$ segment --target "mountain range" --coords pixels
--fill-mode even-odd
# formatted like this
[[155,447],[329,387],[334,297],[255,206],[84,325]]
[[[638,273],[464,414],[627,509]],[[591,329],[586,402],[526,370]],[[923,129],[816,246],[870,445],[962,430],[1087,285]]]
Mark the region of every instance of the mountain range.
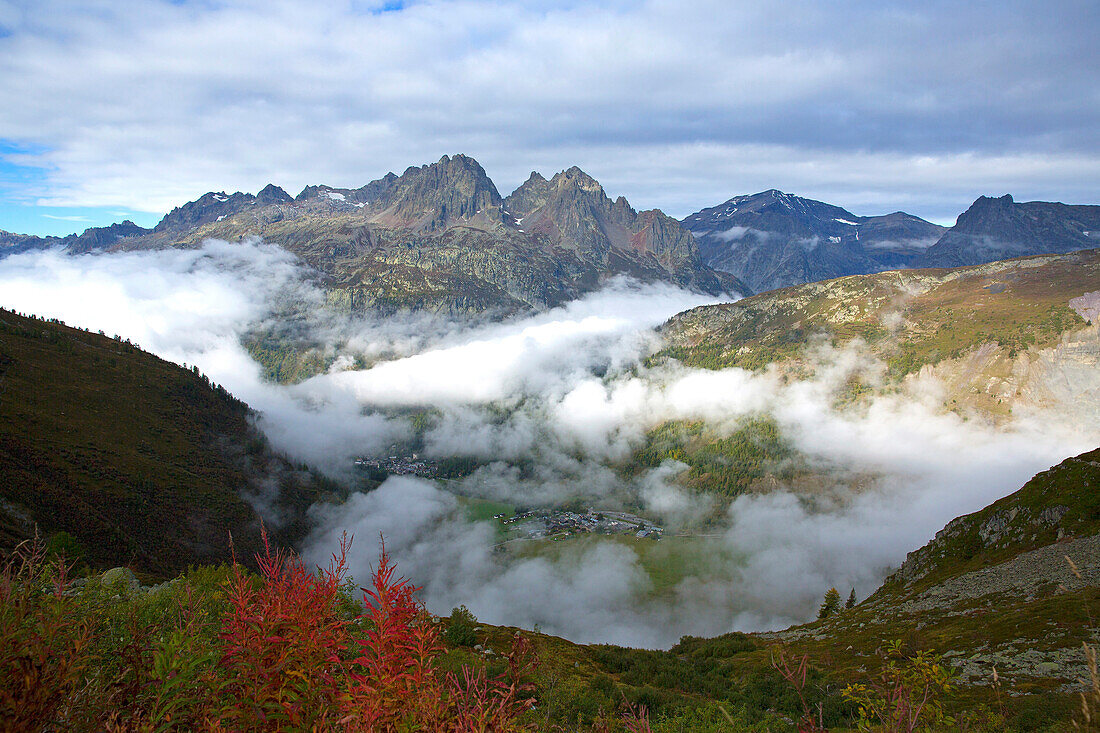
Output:
[[840,207],[772,190],[753,195],[736,197],[718,206],[704,209],[684,219],[683,223],[697,238],[704,261],[713,267],[737,274],[756,292],[848,275],[908,267],[942,236],[946,229],[903,212],[874,217],[859,217]]
[[839,207],[773,190],[735,197],[718,206],[707,208],[685,218],[682,223],[696,236],[704,263],[736,275],[756,292],[839,277],[913,267],[958,267],[1035,254],[1062,253],[1100,246],[1100,206],[1075,206],[1044,202],[1017,203],[1008,195],[999,198],[979,197],[950,230],[903,212],[864,218]]
[[590,292],[615,275],[627,275],[642,281],[663,281],[710,294],[747,294],[748,289],[733,276],[703,265],[694,238],[674,219],[657,210],[636,212],[622,196],[612,202],[599,183],[575,166],[547,180],[537,173],[505,200],[478,162],[464,155],[445,156],[434,164],[408,168],[401,176],[391,173],[356,189],[309,185],[295,198],[271,184],[256,194],[211,192],[168,213],[151,231],[127,223],[61,239],[0,234],[0,247],[12,252],[63,244],[70,252],[196,246],[209,237],[235,241],[257,236],[291,251],[322,274],[329,296],[335,305],[389,312],[404,309],[419,309],[449,314],[493,312],[506,313],[552,307]]
[[450,314],[511,313],[554,306],[594,290],[611,277],[624,274],[645,281],[664,281],[710,294],[746,295],[805,282],[912,267],[955,267],[1020,256],[1092,248],[1100,244],[1100,207],[981,197],[948,229],[903,212],[865,218],[833,205],[773,190],[733,198],[677,221],[658,210],[636,211],[623,196],[612,200],[597,181],[575,166],[548,179],[536,172],[505,198],[475,159],[458,154],[350,189],[310,184],[294,197],[271,183],[256,194],[210,192],[169,212],[152,230],[127,221],[63,237],[37,237],[0,231],[0,256],[45,247],[65,247],[70,252],[196,246],[209,237],[236,241],[257,235],[294,253],[320,273],[334,306],[388,312],[410,308]]

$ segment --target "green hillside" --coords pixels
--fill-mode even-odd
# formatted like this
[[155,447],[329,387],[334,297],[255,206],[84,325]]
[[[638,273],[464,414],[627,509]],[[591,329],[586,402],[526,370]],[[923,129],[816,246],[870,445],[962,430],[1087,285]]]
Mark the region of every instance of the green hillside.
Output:
[[700,307],[675,316],[662,329],[669,346],[659,355],[676,358],[691,366],[716,369],[734,366],[753,369],[798,358],[809,340],[817,335],[839,346],[860,337],[888,366],[890,376],[901,377],[927,365],[958,357],[985,344],[996,346],[1010,359],[1028,348],[1055,345],[1063,333],[1088,325],[1070,306],[1069,300],[1100,288],[1100,252],[1093,250],[1064,255],[1036,256],[952,270],[905,270],[855,276],[785,288],[727,304]]
[[297,538],[306,530],[301,514],[316,498],[339,487],[273,454],[262,435],[251,424],[249,407],[198,373],[160,359],[127,342],[0,310],[0,546],[8,548],[38,530],[95,566],[124,564],[154,574],[174,574],[192,564],[219,562],[230,559],[229,532],[243,557],[250,557],[257,544],[258,516],[242,493],[270,495],[276,489],[278,510],[288,520],[275,531],[285,542]]

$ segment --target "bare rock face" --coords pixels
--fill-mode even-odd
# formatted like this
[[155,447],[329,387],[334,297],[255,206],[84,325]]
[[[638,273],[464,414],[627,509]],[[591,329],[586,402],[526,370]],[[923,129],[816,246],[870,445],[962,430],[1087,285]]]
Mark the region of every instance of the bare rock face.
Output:
[[636,212],[622,196],[612,201],[598,182],[579,168],[573,167],[555,175],[548,181],[538,173],[532,173],[531,177],[505,200],[504,206],[519,230],[545,238],[552,247],[571,250],[579,257],[605,268],[615,269],[647,279],[647,273],[663,270],[674,283],[712,293],[730,292],[742,295],[749,295],[749,288],[735,279],[709,272],[699,256],[698,247],[692,236],[675,220],[658,210]]
[[195,200],[174,209],[159,222],[154,229],[154,233],[182,232],[210,223],[218,221],[255,206],[258,198],[250,194],[239,192],[230,195],[223,192],[210,192]]

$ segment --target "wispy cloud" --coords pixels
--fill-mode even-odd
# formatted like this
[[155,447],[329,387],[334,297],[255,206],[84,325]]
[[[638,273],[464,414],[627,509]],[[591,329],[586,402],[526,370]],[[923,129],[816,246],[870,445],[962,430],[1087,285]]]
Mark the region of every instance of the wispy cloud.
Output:
[[62,215],[42,214],[43,217],[55,220],[74,222],[88,222],[92,221],[88,217],[77,215]]

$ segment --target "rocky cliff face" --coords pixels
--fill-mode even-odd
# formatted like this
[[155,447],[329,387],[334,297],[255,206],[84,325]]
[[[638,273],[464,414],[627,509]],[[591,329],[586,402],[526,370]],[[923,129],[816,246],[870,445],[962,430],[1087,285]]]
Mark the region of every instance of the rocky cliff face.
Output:
[[504,206],[517,230],[543,238],[553,248],[569,250],[582,259],[600,266],[652,280],[652,273],[663,271],[676,283],[708,292],[730,291],[746,295],[749,288],[733,279],[709,271],[702,263],[695,240],[678,222],[657,210],[636,212],[622,196],[612,201],[597,181],[576,166],[555,175],[548,181],[536,172],[504,201]]
[[981,197],[959,217],[957,223],[915,263],[919,266],[934,267],[953,267],[977,264],[1019,256],[1048,253],[1061,253],[1100,247],[1100,206],[1078,206],[1047,202],[1016,203],[1010,194],[997,198]]
[[736,275],[757,292],[808,282],[911,266],[915,259],[943,233],[943,228],[902,212],[876,217],[858,217],[839,207],[773,190],[753,195],[736,197],[718,206],[702,210],[684,219],[683,223],[697,238],[703,261],[710,266]]

